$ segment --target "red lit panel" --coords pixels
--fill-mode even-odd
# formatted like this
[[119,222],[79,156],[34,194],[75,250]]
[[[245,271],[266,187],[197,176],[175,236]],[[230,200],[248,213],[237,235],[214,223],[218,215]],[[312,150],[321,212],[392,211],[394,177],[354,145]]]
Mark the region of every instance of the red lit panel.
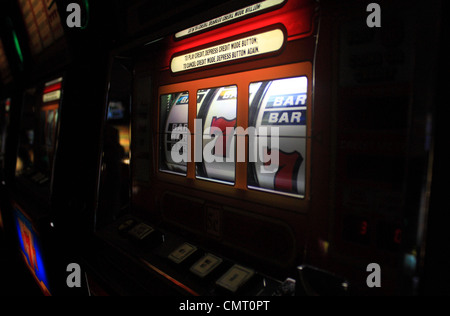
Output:
[[286,29],[288,41],[310,36],[313,30],[313,20],[315,9],[315,1],[305,0],[303,1],[285,1],[280,8],[245,19],[240,21],[207,31],[198,35],[176,41],[171,44],[172,47],[168,49],[164,65],[169,65],[172,56],[181,52],[190,50],[194,48],[207,45],[244,34],[269,27],[275,28],[278,25]]

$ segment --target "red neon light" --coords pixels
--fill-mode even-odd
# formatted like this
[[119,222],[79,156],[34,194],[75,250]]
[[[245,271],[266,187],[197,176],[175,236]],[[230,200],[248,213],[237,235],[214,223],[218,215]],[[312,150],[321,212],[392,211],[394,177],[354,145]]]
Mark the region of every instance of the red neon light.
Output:
[[396,229],[394,235],[394,239],[393,239],[395,243],[400,245],[402,242],[402,229]]
[[179,281],[173,278],[161,270],[157,268],[145,260],[141,259],[142,262],[150,268],[165,278],[194,296],[200,296],[199,294],[185,285]]
[[54,91],[61,90],[62,84],[61,82],[49,86],[44,89],[44,94],[46,94]]
[[360,229],[360,235],[364,236],[367,235],[368,231],[368,222],[366,221],[362,221]]

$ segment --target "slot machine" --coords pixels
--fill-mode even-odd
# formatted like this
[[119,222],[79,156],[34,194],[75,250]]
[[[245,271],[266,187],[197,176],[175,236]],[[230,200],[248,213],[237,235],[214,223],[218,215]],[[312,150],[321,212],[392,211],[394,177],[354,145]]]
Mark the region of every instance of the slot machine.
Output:
[[[417,290],[421,273],[430,181],[432,101],[421,96],[417,89],[421,83],[432,92],[433,86],[426,83],[434,74],[415,62],[415,58],[431,58],[435,52],[425,48],[436,41],[437,25],[421,30],[425,42],[415,42],[414,21],[421,13],[416,2],[407,8],[382,2],[385,25],[380,30],[368,27],[366,6],[355,1],[344,4],[335,1],[269,0],[233,6],[214,17],[215,10],[205,11],[210,19],[196,17],[146,36],[112,53],[110,97],[105,115],[103,152],[99,160],[99,186],[94,250],[88,259],[91,270],[89,281],[117,294],[180,295],[208,296],[233,295],[259,296],[412,294]],[[367,281],[373,266],[382,268],[382,287],[372,286]],[[120,126],[128,125],[127,142],[120,142]],[[119,104],[127,104],[129,122],[123,121]],[[435,8],[428,6],[429,13],[438,14]]]
[[[62,89],[62,76],[44,84],[37,88],[32,88],[26,91],[24,97],[24,106],[22,110],[22,118],[19,135],[19,143],[16,168],[16,190],[13,199],[14,214],[19,235],[20,247],[31,271],[35,273],[36,278],[46,296],[51,294],[49,280],[46,274],[45,254],[43,244],[50,226],[48,214],[51,203],[51,191],[54,161],[57,138]],[[40,258],[39,262],[36,258]]]
[[[317,7],[314,1],[264,1],[247,5],[236,4],[235,9],[206,21],[199,19],[187,28],[180,28],[159,39],[149,39],[129,56],[125,50],[116,54],[132,59],[134,72],[132,89],[131,120],[130,200],[122,200],[121,216],[111,216],[108,224],[100,225],[96,233],[100,248],[90,261],[97,265],[97,278],[119,293],[211,295],[233,294],[270,295],[280,290],[288,275],[293,275],[306,246],[307,214],[310,207],[310,188],[313,72]],[[101,205],[118,193],[100,185],[98,217],[109,211]],[[100,183],[109,183],[102,174],[112,172],[106,161],[105,149]],[[115,283],[128,278],[127,284]],[[136,266],[131,258],[139,258]],[[285,288],[293,287],[289,280]],[[278,134],[277,142],[271,133]],[[253,160],[247,159],[251,152]]]
[[[111,21],[115,19],[106,13],[114,9],[114,3],[105,8],[102,4],[80,1],[82,10],[81,27],[72,27],[68,22],[67,1],[40,0],[36,1],[19,0],[16,5],[28,36],[28,50],[30,61],[23,80],[22,108],[16,119],[18,144],[14,185],[10,190],[20,249],[30,270],[46,295],[66,295],[83,296],[88,294],[83,277],[77,286],[72,287],[67,284],[67,269],[74,263],[81,264],[79,250],[90,248],[85,243],[87,227],[91,226],[91,219],[85,214],[96,185],[94,168],[98,152],[102,103],[105,95],[108,50],[115,35]],[[115,119],[120,116],[121,106],[118,101],[110,114]],[[125,130],[121,131],[122,143],[126,140]]]
[[30,58],[21,81],[21,109],[15,112],[13,119],[16,130],[17,138],[15,161],[14,181],[8,185],[9,195],[11,202],[13,222],[17,234],[18,248],[25,263],[35,280],[44,295],[50,295],[55,294],[54,252],[51,247],[51,228],[49,216],[52,203],[52,191],[55,160],[58,142],[59,126],[64,87],[64,67],[69,63],[69,58],[65,51],[67,47],[56,4],[49,8],[50,1],[18,1],[17,5],[18,15],[22,20],[28,41],[26,55],[24,49],[24,58]]
[[20,62],[19,53],[16,48],[11,49],[10,45],[13,41],[15,33],[14,27],[10,22],[7,15],[2,14],[0,18],[1,29],[0,36],[0,231],[7,245],[13,244],[15,233],[11,223],[9,196],[8,197],[7,183],[10,178],[10,172],[8,172],[11,160],[8,154],[9,148],[11,117],[11,113],[16,100],[17,93],[15,89],[18,69],[20,68]]

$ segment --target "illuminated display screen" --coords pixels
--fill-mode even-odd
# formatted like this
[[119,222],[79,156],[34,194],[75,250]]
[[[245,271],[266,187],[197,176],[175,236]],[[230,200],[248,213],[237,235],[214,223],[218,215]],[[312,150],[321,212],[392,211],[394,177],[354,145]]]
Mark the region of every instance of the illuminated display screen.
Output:
[[50,291],[49,282],[46,273],[43,257],[43,253],[39,238],[30,221],[17,209],[14,211],[15,222],[21,251],[28,267],[33,274],[44,294],[50,295]]
[[[273,127],[278,129],[279,133],[278,144],[269,144],[274,138],[259,136],[259,148],[265,144],[270,147],[269,154],[274,157],[279,157],[275,172],[263,169],[268,162],[258,154],[258,161],[249,164],[248,173],[248,183],[250,187],[288,193],[305,196],[305,177],[306,173],[304,161],[306,154],[306,143],[307,93],[308,81],[306,77],[298,77],[269,81],[252,83],[250,86],[249,125],[256,128],[265,127]],[[250,152],[256,149],[250,148]]]
[[25,25],[29,35],[30,43],[30,48],[33,55],[36,55],[40,53],[46,48],[52,45],[57,40],[63,36],[63,31],[57,7],[56,2],[52,0],[18,0],[22,13]]
[[59,114],[59,104],[61,96],[62,78],[58,78],[45,84],[44,89],[39,92],[33,89],[27,92],[25,98],[25,106],[21,124],[20,139],[20,144],[17,161],[16,172],[19,175],[31,171],[38,171],[42,174],[34,180],[40,184],[47,184],[49,180],[55,147]]
[[239,60],[279,51],[283,46],[285,39],[283,32],[279,29],[269,31],[218,45],[199,50],[191,53],[174,57],[171,62],[171,68],[172,72],[176,73],[199,68],[210,66],[227,62]]
[[7,58],[5,52],[2,41],[0,39],[0,78],[3,83],[9,83],[12,79],[11,72]]
[[107,117],[108,120],[119,120],[124,119],[125,115],[125,109],[122,102],[119,102],[113,101],[109,103]]
[[[203,162],[197,164],[196,172],[197,178],[221,180],[234,185],[235,179],[235,167],[234,156],[236,144],[235,139],[232,134],[227,134],[227,128],[235,129],[237,117],[237,85],[204,90],[200,90],[197,96],[197,119],[201,119],[203,124],[202,128],[203,140],[202,146],[203,158]],[[221,133],[217,135],[216,131]]]
[[[280,193],[304,198],[306,191],[307,106],[308,80],[306,76],[249,83],[248,114],[249,118],[248,127],[238,127],[238,85],[232,85],[212,88],[200,86],[197,92],[196,118],[194,124],[195,131],[189,130],[189,113],[189,103],[190,95],[188,91],[160,95],[160,157],[159,170],[165,172],[186,176],[190,159],[194,157],[196,178],[231,185],[236,184],[236,162],[247,162],[247,185],[248,189]],[[241,129],[249,139],[247,146],[239,133]],[[242,151],[248,155],[241,155]],[[191,145],[193,134],[194,140]]]
[[187,161],[174,161],[172,153],[173,151],[177,151],[181,157],[187,152],[188,136],[187,132],[188,124],[188,114],[189,94],[186,92],[181,92],[162,96],[161,97],[160,126],[160,143],[163,147],[161,148],[160,171],[172,172],[183,175],[186,175],[187,171]]

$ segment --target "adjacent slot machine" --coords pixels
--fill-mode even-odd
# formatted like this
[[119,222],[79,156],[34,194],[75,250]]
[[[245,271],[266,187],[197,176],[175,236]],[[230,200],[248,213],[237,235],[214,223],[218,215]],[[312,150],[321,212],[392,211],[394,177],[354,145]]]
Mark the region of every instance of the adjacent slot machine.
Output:
[[14,184],[10,187],[14,221],[18,239],[19,249],[27,266],[41,289],[44,295],[51,295],[57,291],[55,287],[55,274],[53,270],[56,255],[53,249],[50,233],[51,228],[49,216],[52,203],[52,186],[59,131],[59,123],[63,96],[64,68],[70,60],[65,50],[67,46],[56,3],[51,1],[35,1],[19,0],[18,5],[28,37],[28,47],[31,59],[32,70],[28,69],[27,80],[23,83],[22,108],[14,122],[18,125],[18,138]]
[[13,199],[14,212],[19,239],[20,247],[26,263],[35,277],[44,294],[51,295],[51,288],[45,265],[45,252],[43,244],[50,226],[47,218],[51,201],[51,192],[53,172],[53,168],[57,138],[62,85],[61,77],[46,83],[39,88],[33,88],[26,91],[24,97],[24,105],[19,137],[19,144],[16,167],[16,193]]
[[[119,198],[123,188],[107,180],[107,174],[117,174],[124,151],[111,163],[104,147],[101,166],[98,215],[107,220],[100,222],[95,233],[98,250],[91,258],[94,275],[115,293],[207,295],[287,295],[410,294],[417,290],[427,223],[433,102],[420,94],[417,87],[422,85],[432,92],[432,72],[415,62],[415,58],[431,60],[435,51],[425,50],[436,38],[437,26],[422,30],[423,42],[415,41],[414,21],[420,14],[420,6],[415,4],[405,9],[395,4],[383,3],[386,24],[380,29],[368,28],[366,7],[356,1],[343,4],[336,1],[268,0],[231,10],[210,20],[199,20],[189,27],[157,33],[117,51],[113,63],[123,64],[125,58],[131,63],[133,77],[117,76],[132,86],[126,95],[132,96],[130,117],[131,135],[128,197]],[[368,284],[369,267],[382,268],[383,286]],[[113,196],[115,208],[105,207]],[[117,146],[120,131],[112,133]],[[110,104],[108,113],[116,107]]]
[[33,88],[25,92],[25,102],[22,117],[24,118],[21,126],[20,135],[20,141],[16,169],[16,175],[19,177],[25,177],[30,179],[37,184],[44,187],[50,187],[51,176],[57,136],[57,130],[59,118],[59,111],[62,87],[62,77],[45,83],[40,89]]

